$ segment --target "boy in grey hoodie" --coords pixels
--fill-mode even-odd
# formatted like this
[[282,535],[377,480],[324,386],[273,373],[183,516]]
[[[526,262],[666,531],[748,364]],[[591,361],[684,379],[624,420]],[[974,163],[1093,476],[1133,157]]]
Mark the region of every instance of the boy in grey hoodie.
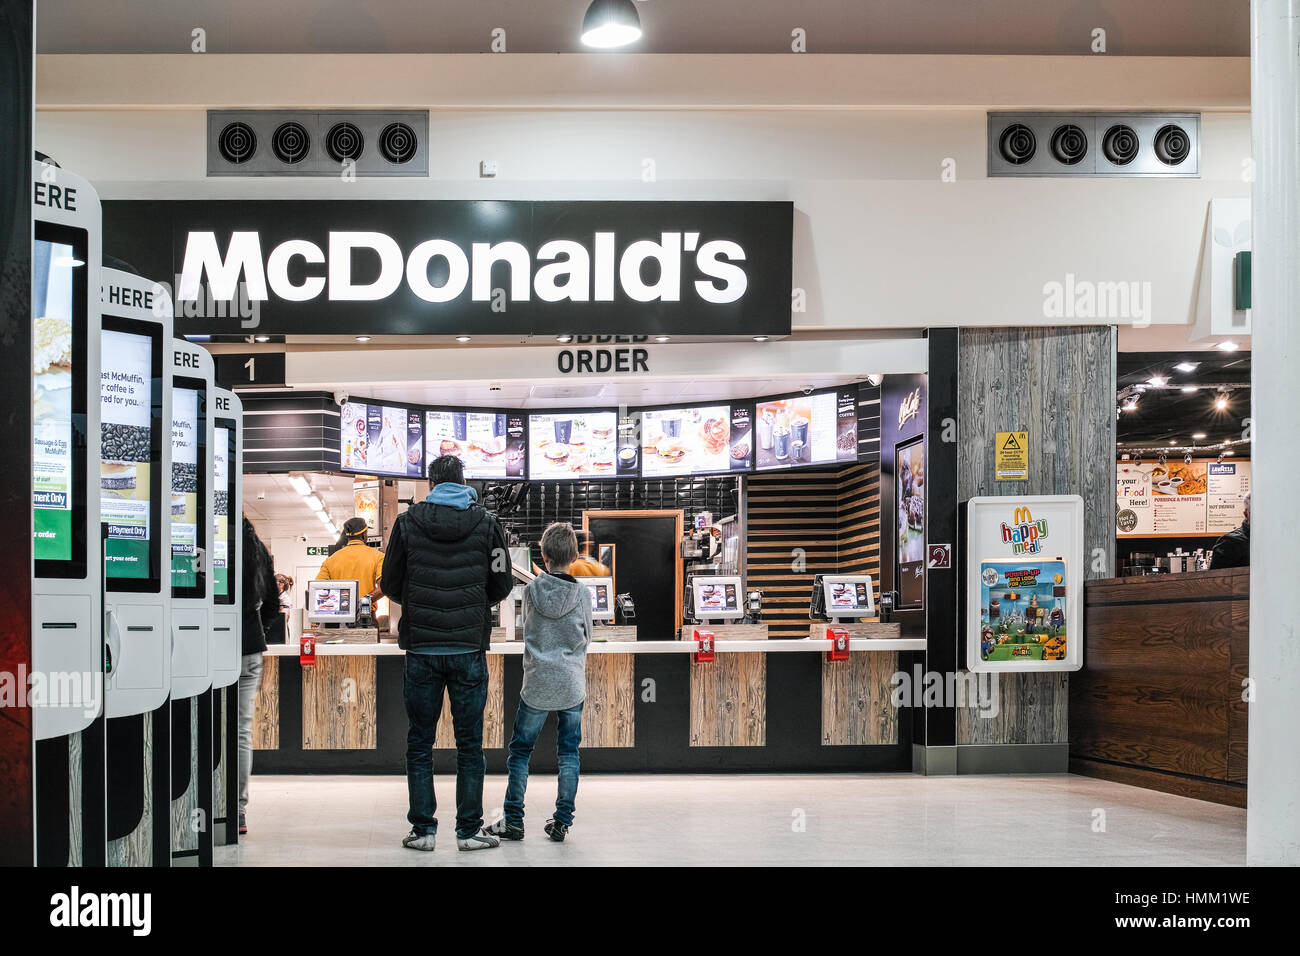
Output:
[[585,658],[593,627],[589,590],[566,572],[577,556],[576,534],[569,523],[552,523],[541,538],[542,559],[547,569],[526,587],[523,605],[524,655],[522,688],[507,759],[508,781],[503,818],[487,830],[501,839],[522,840],[524,835],[524,798],[531,754],[548,713],[556,713],[557,737],[558,792],[555,813],[543,828],[552,841],[562,842],[572,824],[578,783],[582,709],[585,698]]

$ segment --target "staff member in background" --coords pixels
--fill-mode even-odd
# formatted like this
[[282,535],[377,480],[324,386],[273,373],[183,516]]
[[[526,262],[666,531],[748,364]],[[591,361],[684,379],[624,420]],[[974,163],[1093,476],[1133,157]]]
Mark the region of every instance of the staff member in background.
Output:
[[591,534],[586,530],[574,529],[578,547],[578,557],[570,564],[568,573],[575,577],[610,577],[611,570],[601,563],[595,553],[595,542]]
[[317,580],[356,580],[358,584],[358,595],[369,597],[373,605],[383,593],[380,584],[384,554],[366,544],[367,522],[361,517],[352,517],[344,523],[337,550],[324,561],[317,576]]
[[278,644],[287,643],[288,627],[288,619],[293,606],[293,598],[292,594],[294,583],[293,577],[280,573],[276,573],[275,578],[279,594],[278,602],[281,614],[279,620],[268,625],[266,632],[266,640],[268,644],[274,643]]
[[260,687],[264,653],[267,649],[265,631],[277,621],[284,621],[280,611],[277,582],[271,557],[248,518],[244,516],[242,521],[243,549],[241,629],[241,670],[238,682],[238,777],[238,829],[240,834],[247,833],[246,810],[252,761],[251,735],[255,700]]
[[1244,499],[1244,513],[1242,524],[1237,528],[1219,538],[1212,549],[1210,568],[1215,569],[1241,567],[1248,567],[1250,563],[1250,537],[1251,493],[1247,492]]

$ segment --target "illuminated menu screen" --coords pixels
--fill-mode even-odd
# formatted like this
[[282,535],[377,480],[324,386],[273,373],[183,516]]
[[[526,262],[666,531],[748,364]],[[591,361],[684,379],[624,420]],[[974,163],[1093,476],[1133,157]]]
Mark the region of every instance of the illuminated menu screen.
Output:
[[200,562],[199,549],[205,545],[201,536],[202,506],[200,494],[201,471],[199,467],[204,436],[204,394],[198,389],[178,386],[173,389],[171,437],[172,445],[172,470],[170,487],[171,541],[171,580],[174,593],[184,597],[201,597]]
[[152,538],[153,436],[153,338],[149,335],[104,329],[101,338],[101,434],[100,497],[101,521],[106,530],[104,575],[110,579],[154,579]]
[[856,387],[815,392],[809,395],[798,394],[755,403],[755,468],[759,471],[856,461],[858,445]]
[[214,424],[213,474],[213,585],[214,597],[217,603],[229,603],[233,598],[229,584],[230,526],[230,495],[231,491],[230,470],[232,430],[224,424]]
[[617,413],[610,409],[589,411],[560,411],[528,415],[528,462],[529,476],[532,480],[576,478],[616,478]]
[[349,402],[342,405],[340,428],[340,464],[341,470],[393,477],[422,477],[424,466],[424,413],[420,410],[377,404]]
[[749,470],[752,464],[753,450],[750,405],[737,406],[722,404],[669,409],[645,409],[640,411],[640,440],[641,474],[646,477],[714,474]]
[[453,455],[462,461],[466,478],[487,479],[522,479],[525,475],[526,454],[525,417],[522,412],[500,412],[482,409],[430,409],[425,414],[425,449],[427,463],[443,455]]

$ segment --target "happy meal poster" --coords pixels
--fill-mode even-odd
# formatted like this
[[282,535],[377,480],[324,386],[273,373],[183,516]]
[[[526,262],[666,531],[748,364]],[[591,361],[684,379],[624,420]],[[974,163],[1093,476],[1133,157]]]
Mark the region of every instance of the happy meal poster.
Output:
[[1025,559],[999,559],[982,561],[980,572],[980,660],[990,662],[1061,661],[1065,659],[1067,646],[1067,574],[1065,558],[1039,558],[1028,554]]

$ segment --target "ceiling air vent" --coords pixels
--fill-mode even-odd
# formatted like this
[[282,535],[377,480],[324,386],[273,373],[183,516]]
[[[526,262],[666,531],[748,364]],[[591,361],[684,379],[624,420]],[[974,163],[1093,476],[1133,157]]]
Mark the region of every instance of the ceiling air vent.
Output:
[[293,165],[302,162],[308,155],[312,139],[306,128],[300,123],[291,121],[281,124],[274,132],[271,143],[273,152],[284,164]]
[[208,112],[208,176],[423,177],[429,174],[428,111],[406,110],[214,110]]
[[1199,177],[1200,114],[1007,112],[988,114],[988,173],[989,177]]
[[348,159],[355,160],[361,156],[364,150],[365,138],[359,127],[350,122],[341,122],[334,125],[329,129],[325,142],[326,151],[335,162],[340,163]]
[[257,138],[253,130],[248,124],[241,122],[231,122],[221,129],[217,138],[217,147],[220,154],[228,163],[239,165],[248,162],[256,152]]
[[394,123],[385,127],[382,131],[379,138],[379,148],[385,159],[394,164],[404,164],[410,161],[415,155],[417,141],[414,132],[411,127],[403,123]]

